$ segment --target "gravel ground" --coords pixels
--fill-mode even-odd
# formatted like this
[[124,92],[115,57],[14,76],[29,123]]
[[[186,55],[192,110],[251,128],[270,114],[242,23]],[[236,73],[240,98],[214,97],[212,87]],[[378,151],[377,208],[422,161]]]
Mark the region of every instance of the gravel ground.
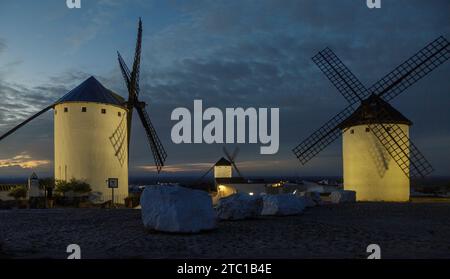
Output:
[[380,245],[382,258],[450,258],[450,203],[356,203],[358,204],[329,205],[308,209],[302,216],[278,217],[264,217],[254,220],[227,222],[220,222],[217,230],[194,235],[167,234],[144,231],[140,218],[140,210],[124,209],[109,210],[104,209],[0,210],[0,258],[67,258],[66,246],[73,243],[81,246],[81,258],[286,258],[367,258],[366,247],[370,244],[375,243]]

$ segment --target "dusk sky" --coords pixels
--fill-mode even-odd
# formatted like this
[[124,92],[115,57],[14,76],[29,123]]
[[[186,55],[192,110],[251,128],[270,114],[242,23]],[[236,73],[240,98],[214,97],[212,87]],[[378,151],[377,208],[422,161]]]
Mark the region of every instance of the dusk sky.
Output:
[[[141,97],[148,105],[147,109],[168,153],[166,174],[181,175],[204,172],[222,156],[222,145],[190,144],[177,145],[171,142],[170,131],[176,122],[170,120],[171,113],[177,106],[192,109],[194,99],[202,99],[204,107],[231,107],[280,108],[280,149],[276,155],[259,155],[259,144],[241,145],[237,162],[245,175],[342,175],[341,140],[336,141],[305,166],[301,166],[291,149],[346,106],[345,100],[310,59],[319,51],[329,46],[364,84],[369,87],[431,41],[442,35],[450,40],[450,0],[382,0],[382,9],[367,9],[366,0],[296,0],[212,1],[82,0],[82,9],[67,9],[65,0],[44,0],[34,1],[0,0],[0,135],[58,99],[91,75],[95,76],[107,87],[123,96],[127,95],[116,57],[116,51],[120,51],[130,68],[133,60],[138,18],[142,17],[144,26],[141,83]],[[411,127],[411,138],[435,168],[434,175],[450,175],[450,63],[447,62],[396,98],[392,104],[415,124]],[[0,143],[0,177],[27,176],[34,170],[41,176],[53,174],[53,114],[49,111]],[[141,123],[134,117],[131,140],[130,161],[130,175],[154,175],[152,155],[146,141]]]

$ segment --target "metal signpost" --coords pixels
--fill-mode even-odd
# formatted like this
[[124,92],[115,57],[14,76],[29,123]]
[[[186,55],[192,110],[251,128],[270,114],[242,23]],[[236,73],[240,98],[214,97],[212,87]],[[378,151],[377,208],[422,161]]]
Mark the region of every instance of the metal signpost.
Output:
[[112,191],[112,205],[114,208],[114,189],[118,188],[118,178],[108,178],[107,182],[108,184],[108,189],[109,187]]

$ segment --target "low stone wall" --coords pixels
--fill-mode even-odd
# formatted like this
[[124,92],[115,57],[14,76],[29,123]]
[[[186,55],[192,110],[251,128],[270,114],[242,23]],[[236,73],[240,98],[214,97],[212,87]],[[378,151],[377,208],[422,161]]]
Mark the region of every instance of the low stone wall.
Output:
[[0,185],[0,200],[5,201],[10,201],[15,199],[11,197],[10,198],[9,194],[12,188],[13,188],[20,185],[12,185],[7,184],[9,185]]

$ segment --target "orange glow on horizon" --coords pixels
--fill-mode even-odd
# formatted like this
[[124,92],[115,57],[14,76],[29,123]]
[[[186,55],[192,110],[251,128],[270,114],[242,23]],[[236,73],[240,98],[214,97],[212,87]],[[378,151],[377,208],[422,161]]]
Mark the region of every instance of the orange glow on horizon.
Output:
[[[236,163],[238,167],[242,170],[250,170],[269,171],[273,169],[275,165],[278,167],[288,167],[293,163],[289,160],[284,160],[260,161],[256,160],[242,161],[237,160]],[[203,162],[201,163],[193,163],[179,164],[167,165],[163,167],[163,172],[169,173],[184,172],[202,172],[207,170],[213,166],[214,162],[213,161],[208,163]],[[148,171],[155,171],[156,167],[152,165],[144,165],[135,167],[138,169]]]
[[19,167],[23,169],[31,169],[50,164],[51,160],[33,160],[31,156],[24,152],[12,158],[4,159],[0,159],[0,168]]

